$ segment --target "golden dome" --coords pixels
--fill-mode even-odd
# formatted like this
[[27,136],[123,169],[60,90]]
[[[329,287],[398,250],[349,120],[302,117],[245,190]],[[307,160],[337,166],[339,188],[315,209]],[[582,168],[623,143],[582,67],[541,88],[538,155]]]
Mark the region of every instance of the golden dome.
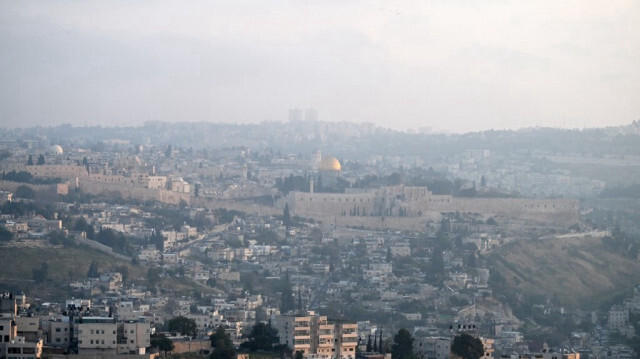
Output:
[[49,149],[48,153],[55,155],[61,155],[64,153],[62,147],[59,145],[52,145]]
[[331,156],[327,156],[322,159],[323,160],[318,163],[318,171],[341,171],[341,165],[339,161],[335,157]]

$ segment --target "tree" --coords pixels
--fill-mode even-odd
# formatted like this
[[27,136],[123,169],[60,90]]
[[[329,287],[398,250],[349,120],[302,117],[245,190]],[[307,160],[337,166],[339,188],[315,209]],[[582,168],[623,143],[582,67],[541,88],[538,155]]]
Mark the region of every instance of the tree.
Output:
[[377,334],[374,337],[374,341],[372,351],[378,351]]
[[38,157],[37,161],[37,165],[44,165],[45,163],[45,158],[44,154],[40,154]]
[[467,359],[477,359],[481,358],[484,354],[484,347],[481,341],[477,338],[465,333],[463,333],[454,337],[454,339],[451,348],[451,352],[456,355],[462,358]]
[[34,155],[29,155],[27,165],[30,166],[34,165],[33,156]]
[[86,234],[87,238],[91,239],[95,238],[94,237],[95,232],[93,226],[88,223],[87,222],[84,217],[80,217],[75,221],[74,226],[74,230],[77,231],[84,231]]
[[371,339],[371,335],[369,335],[368,338],[366,346],[366,352],[372,352],[373,350],[372,342]]
[[283,215],[283,223],[285,226],[287,230],[288,230],[292,223],[291,222],[291,217],[289,208],[288,203],[286,203],[284,208]]
[[413,351],[413,339],[410,332],[406,329],[402,327],[394,337],[394,343],[392,347],[392,357],[395,359],[411,359],[415,358]]
[[210,338],[211,344],[213,351],[209,358],[212,359],[234,359],[236,355],[235,349],[231,340],[227,334],[223,326],[219,326],[214,333]]
[[248,349],[251,351],[256,351],[260,350],[265,351],[272,351],[275,349],[274,346],[278,341],[277,330],[271,327],[271,325],[260,322],[254,325],[250,334],[249,335],[249,340],[241,344],[241,348]]
[[196,322],[192,319],[187,318],[183,316],[179,316],[173,318],[169,320],[168,325],[168,331],[180,333],[182,335],[186,335],[194,338],[197,334],[197,327]]
[[26,185],[21,185],[16,188],[15,196],[20,198],[29,199],[35,199],[36,195],[35,190],[34,190],[30,187]]
[[292,289],[291,288],[291,284],[287,275],[284,282],[282,291],[281,304],[281,308],[280,306],[281,313],[287,313],[287,312],[295,309],[295,301],[293,297]]
[[160,275],[162,272],[162,268],[158,267],[152,267],[147,270],[146,278],[148,282],[148,283],[151,287],[155,288],[156,286],[160,281]]
[[16,182],[29,183],[34,183],[34,179],[33,175],[28,172],[24,171],[12,171],[5,173],[3,176],[4,180]]
[[94,259],[91,263],[87,272],[87,277],[90,278],[96,278],[100,276],[98,265],[98,264]]
[[33,280],[37,283],[41,283],[45,281],[47,279],[48,275],[48,271],[49,267],[47,263],[46,262],[41,264],[41,265],[38,269],[34,269],[32,270]]
[[165,156],[166,158],[170,158],[172,154],[172,146],[170,145],[169,144],[165,152]]
[[124,283],[128,282],[129,276],[129,269],[128,267],[124,265],[121,265],[115,268],[115,270],[121,274],[123,283]]
[[164,353],[166,357],[166,354],[174,349],[174,345],[172,341],[163,334],[158,334],[160,335],[155,335],[151,337],[151,346],[156,347],[162,352],[164,352]]
[[53,231],[49,232],[49,242],[54,245],[56,245],[65,244],[67,240],[67,237],[65,236],[63,231],[59,230],[57,231]]
[[5,228],[4,226],[0,226],[0,241],[11,241],[13,238],[13,233]]

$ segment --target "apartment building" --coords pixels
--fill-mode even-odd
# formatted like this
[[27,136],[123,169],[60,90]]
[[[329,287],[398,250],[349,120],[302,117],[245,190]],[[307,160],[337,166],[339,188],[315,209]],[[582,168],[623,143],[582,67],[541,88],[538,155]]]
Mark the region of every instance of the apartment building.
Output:
[[150,347],[150,337],[151,329],[149,323],[138,321],[130,321],[122,323],[118,323],[117,334],[117,354],[145,354],[147,347]]
[[77,335],[77,340],[78,354],[116,354],[117,346],[117,326],[115,318],[111,317],[83,317],[75,319],[75,330],[74,334]]
[[13,316],[6,316],[4,317],[0,317],[0,358],[13,359],[36,359],[41,357],[42,352],[43,340],[39,338],[35,341],[27,341],[24,336],[18,336],[18,326]]
[[272,319],[272,325],[278,330],[280,343],[288,346],[294,353],[300,351],[306,358],[329,359],[351,359],[355,358],[356,348],[358,341],[358,332],[356,323],[332,323],[328,321],[326,316],[322,316],[318,315],[313,312],[308,312],[307,315],[275,315]]
[[74,331],[77,341],[78,354],[146,354],[146,347],[150,347],[150,335],[151,331],[150,324],[142,320],[134,320],[122,322],[116,322],[115,317],[81,317],[74,320]]
[[417,337],[413,343],[414,347],[414,352],[426,359],[448,359],[450,355],[451,343],[451,339],[447,337]]

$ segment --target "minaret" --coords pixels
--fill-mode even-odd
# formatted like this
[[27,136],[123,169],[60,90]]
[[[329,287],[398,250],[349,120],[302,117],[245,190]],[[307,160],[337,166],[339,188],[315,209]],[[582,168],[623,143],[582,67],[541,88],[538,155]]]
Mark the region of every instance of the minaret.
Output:
[[309,182],[309,191],[312,195],[314,192],[314,180],[313,176],[311,176]]

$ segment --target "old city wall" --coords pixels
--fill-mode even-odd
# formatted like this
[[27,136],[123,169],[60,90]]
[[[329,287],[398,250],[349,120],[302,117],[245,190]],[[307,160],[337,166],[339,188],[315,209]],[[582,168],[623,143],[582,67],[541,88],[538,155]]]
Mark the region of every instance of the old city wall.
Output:
[[17,182],[0,180],[0,189],[3,190],[13,192],[15,193],[18,187],[22,186],[26,186],[32,189],[37,192],[46,192],[57,193],[57,184],[47,185],[39,185]]
[[71,179],[77,177],[87,175],[87,169],[83,166],[61,165],[52,165],[48,164],[42,165],[33,165],[29,166],[24,164],[2,164],[2,171],[14,171],[18,172],[22,171],[27,172],[36,177]]
[[228,210],[235,210],[251,214],[262,215],[282,215],[282,208],[275,208],[271,206],[267,206],[253,203],[248,203],[230,200],[223,200],[207,197],[198,197],[192,196],[189,203],[194,207],[198,207],[212,209],[224,208]]
[[314,220],[330,225],[334,225],[338,227],[342,227],[365,228],[373,230],[408,230],[417,231],[424,230],[428,224],[439,220],[442,217],[440,213],[433,212],[419,217],[399,217],[371,216],[367,217],[359,216],[314,216]]
[[327,216],[331,217],[335,215],[341,216],[351,214],[354,210],[361,216],[366,216],[370,215],[374,209],[376,197],[375,193],[362,193],[350,194],[328,193],[312,193],[290,192],[284,201],[288,203],[289,207],[293,214],[299,215],[305,217]]
[[487,214],[512,218],[516,218],[535,222],[552,224],[557,225],[570,225],[579,222],[579,204],[577,200],[569,199],[534,199],[512,198],[459,198],[447,196],[435,196],[426,201],[416,202],[416,207],[426,212],[455,212]]
[[[434,195],[424,188],[414,187],[391,187],[370,192],[345,194],[323,193],[311,193],[291,192],[281,203],[282,208],[287,202],[292,213],[303,217],[322,218],[335,222],[340,218],[351,223],[359,222],[375,224],[375,221],[366,217],[383,217],[379,214],[389,214],[386,219],[402,217],[416,218],[433,217],[443,212],[478,213],[487,216],[498,216],[554,225],[570,225],[579,222],[579,204],[577,200],[571,199],[534,199],[512,198],[464,198]],[[403,216],[398,215],[400,208],[403,212]]]
[[118,193],[123,198],[129,198],[141,201],[156,201],[171,204],[178,204],[183,201],[189,204],[191,196],[187,193],[174,192],[166,189],[151,189],[139,187],[135,187],[129,183],[107,183],[100,181],[95,181],[88,178],[84,177],[77,180],[77,185],[82,191],[93,194],[114,194]]

